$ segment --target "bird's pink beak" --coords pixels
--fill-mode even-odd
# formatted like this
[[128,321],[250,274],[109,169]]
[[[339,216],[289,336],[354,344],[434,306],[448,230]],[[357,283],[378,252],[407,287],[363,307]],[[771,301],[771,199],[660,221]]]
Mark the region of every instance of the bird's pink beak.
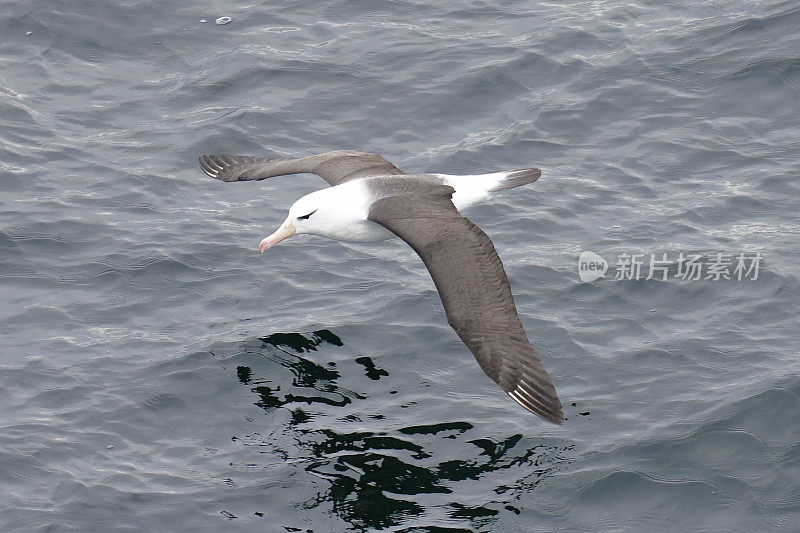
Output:
[[261,241],[259,245],[259,251],[262,253],[279,242],[288,238],[295,234],[296,230],[291,221],[288,219],[281,225],[279,229]]

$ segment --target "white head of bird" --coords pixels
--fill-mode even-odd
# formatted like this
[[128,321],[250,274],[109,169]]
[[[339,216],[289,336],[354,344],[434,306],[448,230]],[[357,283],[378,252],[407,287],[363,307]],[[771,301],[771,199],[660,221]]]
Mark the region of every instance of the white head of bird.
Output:
[[313,192],[300,198],[290,207],[288,216],[279,229],[261,241],[258,248],[262,253],[276,244],[296,234],[313,234],[341,241],[362,242],[369,242],[386,239],[394,236],[388,230],[368,220],[369,199],[363,186],[357,182],[350,182]]

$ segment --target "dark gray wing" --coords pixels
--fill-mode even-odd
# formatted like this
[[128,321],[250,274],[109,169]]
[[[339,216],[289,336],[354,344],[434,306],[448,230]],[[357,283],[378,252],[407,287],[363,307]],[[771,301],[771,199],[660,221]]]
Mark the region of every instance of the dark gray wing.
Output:
[[302,173],[317,174],[333,186],[353,179],[371,176],[405,174],[380,155],[355,151],[333,151],[327,153],[296,159],[268,159],[237,155],[200,155],[199,160],[201,169],[209,176],[227,182],[261,180],[275,176]]
[[[392,231],[411,246],[422,259],[432,277],[443,303],[449,324],[475,356],[484,372],[488,375],[519,404],[545,419],[557,423],[563,420],[561,405],[551,378],[544,369],[536,351],[529,343],[517,313],[507,276],[492,243],[483,231],[458,213],[451,200],[453,190],[450,186],[423,184],[418,192],[400,191],[373,202],[368,218]],[[404,186],[400,183],[411,180],[394,179],[396,186]]]

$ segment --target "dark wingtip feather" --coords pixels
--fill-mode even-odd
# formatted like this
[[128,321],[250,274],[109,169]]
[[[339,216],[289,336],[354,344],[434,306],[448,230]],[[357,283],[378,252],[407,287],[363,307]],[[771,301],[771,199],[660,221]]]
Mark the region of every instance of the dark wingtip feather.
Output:
[[199,155],[199,164],[204,173],[213,178],[219,179],[219,173],[226,166],[220,159],[221,156],[211,155]]
[[235,156],[227,154],[220,154],[218,155],[201,155],[199,158],[200,167],[207,175],[213,178],[228,182],[231,181],[238,181],[241,177],[236,173],[241,174],[242,165],[245,165],[256,160],[256,158],[248,156]]
[[564,419],[560,401],[556,398],[532,398],[523,393],[520,387],[506,393],[516,402],[529,411],[550,422],[557,424],[561,424]]

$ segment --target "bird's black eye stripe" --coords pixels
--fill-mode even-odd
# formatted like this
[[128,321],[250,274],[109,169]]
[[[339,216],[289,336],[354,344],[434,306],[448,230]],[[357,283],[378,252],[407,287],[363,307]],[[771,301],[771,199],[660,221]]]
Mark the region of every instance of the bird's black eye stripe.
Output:
[[317,211],[315,210],[306,215],[297,217],[300,220],[305,220],[307,219]]

